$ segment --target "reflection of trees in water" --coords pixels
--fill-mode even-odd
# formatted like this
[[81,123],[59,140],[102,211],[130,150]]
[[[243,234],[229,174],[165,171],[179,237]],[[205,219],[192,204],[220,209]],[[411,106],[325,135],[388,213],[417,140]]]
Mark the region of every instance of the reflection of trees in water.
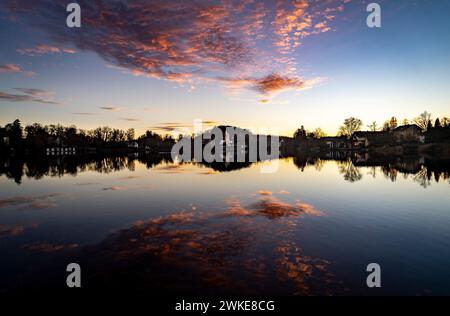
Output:
[[135,170],[136,159],[150,168],[160,163],[171,161],[170,155],[146,155],[128,156],[124,155],[112,156],[92,155],[70,156],[51,157],[39,156],[26,156],[0,157],[0,175],[5,174],[7,178],[13,179],[16,183],[20,184],[23,176],[36,179],[40,179],[46,176],[55,177],[61,177],[65,175],[76,175],[81,172],[92,171],[106,174],[126,169],[131,171]]
[[413,180],[421,185],[422,187],[427,188],[431,183],[430,178],[431,180],[431,174],[426,167],[423,167],[420,171],[413,176]]
[[328,270],[329,262],[305,255],[296,240],[295,232],[302,216],[322,214],[311,205],[302,202],[288,203],[271,196],[264,196],[248,206],[242,206],[241,201],[233,200],[228,201],[228,207],[222,212],[185,211],[136,223],[131,227],[111,235],[104,242],[84,250],[82,260],[89,260],[92,273],[86,283],[95,288],[136,288],[148,291],[156,290],[160,293],[221,294],[248,294],[259,295],[282,294],[329,294],[342,287]]
[[306,167],[307,162],[307,158],[297,156],[293,158],[293,162],[296,167],[303,172],[305,167]]
[[296,167],[303,172],[306,166],[313,166],[317,171],[321,171],[326,162],[326,160],[324,160],[318,157],[315,157],[304,155],[293,156],[293,162]]
[[[441,181],[446,181],[450,179],[450,173],[447,168],[445,164],[438,164],[435,162],[431,162],[428,166],[424,165],[421,166],[420,170],[415,173],[413,173],[412,177],[413,181],[417,182],[421,186],[425,188],[429,187],[433,181],[437,183]],[[409,176],[405,173],[404,175],[405,179]]]
[[325,160],[323,160],[319,158],[317,158],[314,163],[314,166],[316,170],[320,172],[323,168],[325,164]]
[[359,168],[355,167],[350,159],[349,160],[343,161],[339,161],[337,162],[338,168],[340,173],[344,175],[344,179],[352,183],[361,180],[363,176],[361,172],[360,173]]
[[[149,169],[162,164],[172,164],[171,154],[151,154],[137,153],[127,155],[89,155],[50,157],[42,156],[0,156],[0,174],[20,184],[23,176],[36,179],[40,179],[45,176],[56,177],[61,177],[65,175],[76,175],[81,172],[92,171],[106,174],[126,169],[131,171],[135,170],[137,160]],[[336,161],[339,171],[347,182],[355,182],[362,179],[361,167],[371,167],[367,174],[375,178],[379,169],[384,176],[392,181],[396,181],[400,172],[406,180],[410,174],[417,179],[423,179],[423,168],[426,168],[427,187],[431,184],[431,179],[434,178],[435,182],[448,181],[450,172],[450,161],[438,161],[416,157],[374,157],[366,156],[364,161],[361,157],[353,159],[339,160],[327,159],[320,156],[297,155],[292,157],[292,161],[297,168],[302,171],[306,168],[311,166],[320,172],[328,161]],[[252,162],[205,163],[201,162],[193,162],[196,166],[208,169],[204,174],[208,174],[216,172],[225,172],[252,167]],[[414,180],[424,185],[426,181],[422,180]],[[172,166],[165,166],[166,170]]]
[[373,176],[371,177],[376,178],[377,172],[377,167],[375,166],[371,166],[369,169],[368,173],[366,174]]
[[382,166],[381,169],[383,173],[386,178],[392,180],[390,181],[395,182],[397,179],[398,172],[397,169],[393,168],[389,166]]

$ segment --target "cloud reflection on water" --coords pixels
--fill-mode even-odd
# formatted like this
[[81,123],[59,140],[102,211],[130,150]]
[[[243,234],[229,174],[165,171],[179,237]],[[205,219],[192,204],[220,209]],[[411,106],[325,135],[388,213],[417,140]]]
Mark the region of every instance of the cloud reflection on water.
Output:
[[118,277],[121,281],[120,286],[171,293],[288,294],[313,294],[320,287],[326,286],[339,287],[339,283],[328,270],[330,262],[304,254],[300,246],[293,237],[302,216],[319,216],[323,213],[305,202],[288,203],[273,196],[262,195],[248,205],[237,199],[226,200],[226,209],[219,211],[200,211],[195,208],[134,223],[131,227],[112,234],[99,244],[84,249],[83,256],[97,267],[88,282],[94,287],[114,287]]

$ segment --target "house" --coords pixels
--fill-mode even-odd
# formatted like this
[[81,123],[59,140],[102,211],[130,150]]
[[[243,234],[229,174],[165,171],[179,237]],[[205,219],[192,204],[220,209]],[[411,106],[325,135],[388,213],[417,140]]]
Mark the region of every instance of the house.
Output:
[[129,141],[131,142],[127,142],[127,147],[129,148],[138,149],[139,146],[137,142],[135,141]]
[[367,147],[369,146],[369,135],[366,133],[368,132],[357,132],[352,135],[352,147],[356,148]]
[[406,125],[400,126],[393,130],[392,133],[392,137],[394,142],[397,143],[424,143],[425,139],[425,138],[421,129],[417,125],[413,124],[409,125]]
[[353,134],[351,139],[353,148],[366,148],[370,147],[390,145],[410,143],[424,143],[425,139],[421,129],[416,125],[406,125],[400,126],[395,129],[391,131],[368,131],[356,132]]
[[76,153],[76,148],[74,147],[47,147],[46,150],[46,155],[48,156],[52,156],[71,155],[75,155]]
[[340,150],[349,149],[351,148],[351,144],[347,137],[343,136],[338,136],[340,137],[323,137],[318,140],[320,143],[325,144],[326,148],[332,150]]
[[373,146],[380,146],[392,143],[392,138],[390,132],[384,131],[359,131],[361,132],[356,132],[352,135],[351,140],[353,148],[365,148]]

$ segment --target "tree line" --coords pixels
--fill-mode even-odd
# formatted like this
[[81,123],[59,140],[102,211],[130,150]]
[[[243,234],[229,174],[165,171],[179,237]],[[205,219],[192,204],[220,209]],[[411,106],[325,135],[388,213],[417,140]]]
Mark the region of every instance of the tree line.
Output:
[[[425,111],[411,121],[405,118],[399,124],[399,120],[394,116],[387,120],[380,126],[375,120],[369,125],[367,125],[368,131],[376,132],[379,131],[391,131],[400,126],[415,124],[424,132],[431,132],[443,127],[450,127],[450,119],[446,117],[435,119],[433,125],[432,114],[426,111]],[[340,136],[351,137],[354,133],[362,130],[363,126],[362,120],[354,117],[346,118],[343,123],[339,128],[337,135]],[[313,131],[305,130],[303,125],[295,131],[294,138],[321,138],[327,136],[325,132],[321,128],[317,128]]]
[[43,125],[38,123],[22,126],[20,120],[16,119],[14,122],[7,124],[3,127],[0,126],[0,145],[14,148],[39,149],[50,146],[98,147],[103,146],[109,146],[114,147],[125,146],[130,142],[144,142],[148,144],[156,144],[170,142],[174,142],[174,139],[169,135],[160,135],[148,130],[136,139],[135,130],[132,128],[124,130],[113,128],[106,126],[100,127],[90,130],[80,129],[73,125],[69,126],[55,125]]

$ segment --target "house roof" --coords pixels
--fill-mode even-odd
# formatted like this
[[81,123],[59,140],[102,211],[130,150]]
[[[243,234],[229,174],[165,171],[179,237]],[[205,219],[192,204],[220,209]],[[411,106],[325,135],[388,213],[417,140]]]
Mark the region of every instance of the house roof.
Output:
[[346,140],[348,139],[344,136],[328,136],[324,137],[321,137],[320,140],[327,141],[339,141]]
[[421,128],[419,127],[415,124],[410,124],[408,125],[403,125],[398,127],[393,130],[396,131],[400,131],[409,129],[413,128],[411,129],[417,129],[415,130],[421,131]]
[[361,137],[376,136],[385,134],[387,132],[381,131],[360,131],[353,133],[353,136]]

